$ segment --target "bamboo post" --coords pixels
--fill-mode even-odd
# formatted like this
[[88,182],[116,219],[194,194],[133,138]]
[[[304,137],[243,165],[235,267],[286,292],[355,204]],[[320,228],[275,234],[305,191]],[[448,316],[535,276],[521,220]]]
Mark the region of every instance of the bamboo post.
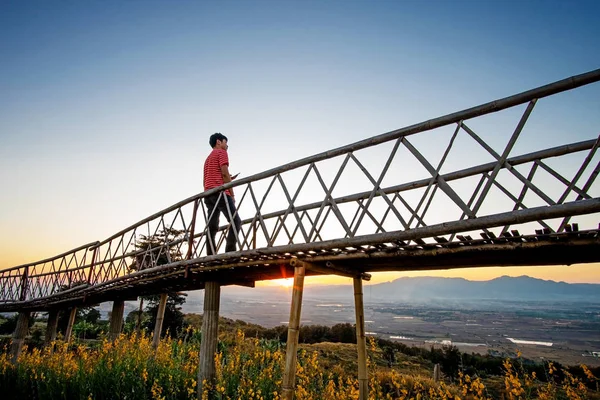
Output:
[[141,334],[141,326],[143,311],[143,297],[140,297],[140,301],[139,305],[138,316],[136,324],[136,334],[139,338]]
[[198,382],[198,399],[202,399],[203,387],[205,383],[210,386],[213,382],[216,374],[215,365],[215,355],[217,350],[218,336],[218,326],[220,302],[220,284],[217,282],[206,282],[205,286],[204,301],[204,309],[202,327],[202,335],[199,359]]
[[17,325],[13,334],[10,352],[12,363],[16,364],[19,356],[21,352],[26,336],[28,332],[29,325],[30,311],[21,311],[18,315]]
[[48,318],[45,336],[45,346],[50,346],[55,339],[56,339],[58,319],[58,310],[55,309],[48,312]]
[[21,278],[21,288],[20,299],[21,301],[25,301],[27,297],[28,287],[28,282],[29,268],[28,266],[24,268],[24,270],[23,274]]
[[367,363],[366,342],[366,338],[364,324],[364,313],[363,294],[362,279],[354,277],[353,281],[354,285],[355,313],[356,315],[356,331],[357,341],[358,363],[359,398],[359,400],[368,400],[368,378]]
[[116,300],[113,302],[113,306],[111,314],[111,318],[109,328],[109,338],[112,342],[117,339],[121,332],[122,327],[123,323],[124,305],[124,300]]
[[433,378],[435,382],[439,382],[441,378],[440,364],[438,363],[437,362],[434,366],[433,374]]
[[72,309],[71,309],[67,327],[65,333],[64,338],[65,343],[69,343],[71,339],[73,327],[75,322],[77,307],[73,306]]
[[98,248],[96,245],[93,249],[92,257],[90,265],[88,274],[87,283],[90,284],[92,283],[92,277],[96,260],[97,250],[98,252]]
[[160,296],[159,305],[157,313],[154,332],[153,339],[153,348],[157,348],[159,344],[162,329],[168,294],[163,292]]
[[287,340],[285,370],[282,385],[282,400],[292,400],[294,394],[297,351],[299,335],[299,330],[303,292],[305,271],[305,264],[300,261],[292,260],[291,265],[295,266],[294,273],[294,281]]
[[258,221],[254,221],[256,222],[253,225],[253,230],[252,245],[252,249],[256,249],[257,231],[257,227]]
[[193,249],[195,230],[197,211],[201,200],[200,199],[196,199],[194,203],[193,213],[192,218],[190,225],[190,231],[188,241],[188,250],[185,259],[189,259],[192,257],[193,253]]

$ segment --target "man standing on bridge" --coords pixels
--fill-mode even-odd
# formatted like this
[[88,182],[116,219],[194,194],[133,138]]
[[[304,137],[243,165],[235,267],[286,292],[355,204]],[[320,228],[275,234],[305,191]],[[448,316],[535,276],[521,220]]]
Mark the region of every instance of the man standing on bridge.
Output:
[[[208,230],[207,255],[213,255],[216,251],[216,244],[215,239],[219,224],[219,214],[223,213],[231,225],[227,236],[225,252],[236,251],[236,239],[241,226],[241,220],[237,212],[235,204],[235,200],[232,187],[223,193],[216,193],[205,198],[204,200],[208,210]],[[229,171],[228,146],[228,141],[227,137],[220,133],[215,133],[210,136],[209,143],[213,150],[206,159],[204,166],[204,191],[218,187],[235,179],[237,175],[231,176]]]

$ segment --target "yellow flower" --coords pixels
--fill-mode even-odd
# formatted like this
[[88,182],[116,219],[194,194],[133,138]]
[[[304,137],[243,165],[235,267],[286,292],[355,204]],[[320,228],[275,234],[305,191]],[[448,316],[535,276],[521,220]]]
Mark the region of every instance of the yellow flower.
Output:
[[598,380],[590,370],[585,364],[581,364],[581,367],[585,375],[590,381],[594,381]]

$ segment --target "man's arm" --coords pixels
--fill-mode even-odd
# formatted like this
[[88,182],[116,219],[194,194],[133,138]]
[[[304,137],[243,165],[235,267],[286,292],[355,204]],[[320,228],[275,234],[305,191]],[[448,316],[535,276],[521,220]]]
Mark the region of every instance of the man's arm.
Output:
[[[232,178],[229,172],[228,165],[226,164],[222,165],[221,164],[220,170],[221,168],[221,173],[223,180],[224,184],[232,181]],[[231,194],[231,197],[234,197],[233,189],[231,187],[229,190]]]

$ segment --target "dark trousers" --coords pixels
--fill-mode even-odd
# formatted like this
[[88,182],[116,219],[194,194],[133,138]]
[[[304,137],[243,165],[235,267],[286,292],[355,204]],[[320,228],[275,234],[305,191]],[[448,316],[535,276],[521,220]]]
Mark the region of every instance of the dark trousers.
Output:
[[213,255],[213,247],[216,251],[217,242],[216,244],[215,239],[219,226],[219,214],[223,213],[231,225],[227,236],[225,252],[229,252],[236,251],[236,237],[241,227],[241,219],[237,214],[235,204],[231,196],[218,193],[207,197],[204,200],[207,207],[209,221],[208,222],[208,232],[207,255]]

